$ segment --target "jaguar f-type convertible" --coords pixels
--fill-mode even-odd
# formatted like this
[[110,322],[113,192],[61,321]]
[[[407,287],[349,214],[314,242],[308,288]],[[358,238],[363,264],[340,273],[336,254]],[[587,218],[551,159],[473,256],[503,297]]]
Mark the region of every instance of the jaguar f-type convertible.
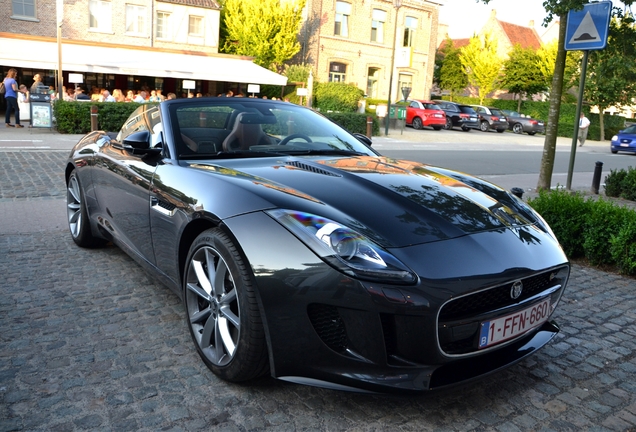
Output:
[[185,320],[198,354],[213,373],[231,382],[247,381],[268,374],[282,380],[331,388],[362,391],[424,391],[462,383],[504,368],[539,350],[560,331],[551,318],[566,286],[570,265],[551,230],[539,215],[507,190],[460,172],[381,156],[365,137],[349,133],[320,114],[287,102],[241,98],[179,99],[137,108],[118,132],[91,131],[72,150],[65,169],[68,223],[73,240],[81,247],[95,247],[112,241],[183,299]]

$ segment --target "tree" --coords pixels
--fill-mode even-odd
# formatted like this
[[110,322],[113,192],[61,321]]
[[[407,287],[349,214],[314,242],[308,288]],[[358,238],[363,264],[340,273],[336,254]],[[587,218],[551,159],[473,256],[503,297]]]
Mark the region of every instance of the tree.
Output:
[[510,92],[518,95],[518,111],[520,111],[522,98],[547,90],[549,86],[549,81],[541,71],[540,66],[540,56],[531,48],[522,48],[520,44],[516,44],[509,53],[509,58],[503,62],[503,68],[504,72],[501,82],[501,86]]
[[[579,10],[589,1],[585,0],[544,0],[543,4],[547,12],[547,16],[544,21],[544,25],[549,24],[555,16],[559,18],[559,30],[558,47],[551,87],[550,96],[550,106],[540,172],[537,189],[542,190],[550,189],[555,155],[561,99],[563,91],[563,84],[566,61],[566,53],[564,49],[564,43],[566,32],[568,10],[574,9]],[[623,3],[628,6],[635,2],[636,0],[622,0]],[[481,0],[483,3],[488,4],[490,0]]]
[[460,59],[460,49],[454,47],[452,40],[448,37],[443,48],[436,53],[436,66],[434,76],[434,80],[440,89],[450,91],[450,101],[456,95],[468,86],[468,79]]
[[221,33],[224,38],[222,45],[222,52],[232,54],[252,56],[256,64],[278,72],[282,71],[284,62],[292,58],[301,49],[297,37],[300,30],[302,10],[305,4],[305,0],[291,0],[287,1],[273,0],[224,0],[223,5],[223,28]]
[[[586,101],[598,107],[601,115],[606,108],[613,106],[629,105],[636,96],[636,70],[633,65],[636,58],[636,32],[633,15],[613,18],[610,24],[607,47],[603,50],[596,50],[589,53],[587,78],[584,94]],[[600,115],[600,139],[604,140],[604,129],[603,116]]]
[[496,89],[496,85],[500,77],[502,66],[502,60],[497,54],[497,41],[492,38],[488,33],[482,37],[474,36],[470,39],[469,44],[461,49],[460,59],[463,66],[469,82],[478,89],[478,94],[481,105],[489,93]]

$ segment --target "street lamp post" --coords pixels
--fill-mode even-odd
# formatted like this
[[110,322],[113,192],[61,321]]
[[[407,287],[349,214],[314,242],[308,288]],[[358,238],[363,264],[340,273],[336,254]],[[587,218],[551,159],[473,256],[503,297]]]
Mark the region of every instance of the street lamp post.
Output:
[[61,42],[62,34],[63,12],[63,0],[57,0],[56,5],[57,32],[58,61],[57,86],[59,100],[63,100],[63,82],[62,59],[62,46]]
[[389,124],[390,120],[391,106],[391,101],[392,85],[394,70],[395,56],[396,42],[397,38],[398,22],[399,10],[401,6],[401,0],[395,0],[395,6],[396,10],[394,32],[393,42],[391,54],[391,61],[390,72],[389,85],[387,107],[387,112],[385,124],[385,135],[388,135]]

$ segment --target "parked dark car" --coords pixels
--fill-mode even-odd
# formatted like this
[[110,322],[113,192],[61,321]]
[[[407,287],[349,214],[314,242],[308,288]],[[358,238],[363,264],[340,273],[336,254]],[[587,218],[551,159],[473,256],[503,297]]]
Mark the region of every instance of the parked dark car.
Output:
[[415,129],[421,129],[424,127],[431,127],[435,130],[440,130],[446,125],[446,116],[443,110],[432,101],[420,100],[411,100],[407,106],[406,117],[406,125],[410,125]]
[[498,108],[482,106],[480,105],[474,105],[472,106],[479,116],[480,124],[480,131],[487,132],[491,129],[495,130],[499,133],[505,132],[509,126],[505,116]]
[[471,106],[440,100],[433,101],[446,113],[446,124],[444,128],[448,131],[454,127],[458,127],[465,131],[469,131],[472,129],[479,129],[479,122],[478,115]]
[[506,117],[510,130],[517,134],[521,134],[525,132],[530,135],[534,135],[537,133],[545,133],[545,126],[543,121],[531,118],[532,117],[525,116],[515,111],[502,109],[502,111]]
[[629,125],[626,129],[622,130],[616,135],[612,137],[611,142],[611,152],[615,154],[619,152],[619,151],[624,152],[636,153],[636,125]]
[[[316,112],[290,103],[246,98],[191,98],[139,106],[116,135],[101,131],[90,132],[73,148],[65,168],[68,225],[75,244],[91,248],[112,241],[183,299],[185,323],[201,360],[219,377],[237,383],[270,374],[277,379],[337,389],[408,392],[439,388],[477,378],[517,362],[547,344],[560,330],[551,317],[561,298],[569,276],[570,265],[548,225],[535,211],[508,191],[467,174],[383,156]],[[159,350],[168,345],[138,340]],[[127,295],[137,295],[132,286]],[[100,296],[98,283],[94,295]]]

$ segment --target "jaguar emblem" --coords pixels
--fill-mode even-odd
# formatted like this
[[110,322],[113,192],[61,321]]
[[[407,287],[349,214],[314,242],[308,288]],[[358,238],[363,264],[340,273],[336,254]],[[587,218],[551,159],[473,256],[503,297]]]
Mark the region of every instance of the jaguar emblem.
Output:
[[523,289],[523,284],[521,281],[517,281],[513,283],[510,293],[511,299],[515,299],[519,298],[522,293]]

